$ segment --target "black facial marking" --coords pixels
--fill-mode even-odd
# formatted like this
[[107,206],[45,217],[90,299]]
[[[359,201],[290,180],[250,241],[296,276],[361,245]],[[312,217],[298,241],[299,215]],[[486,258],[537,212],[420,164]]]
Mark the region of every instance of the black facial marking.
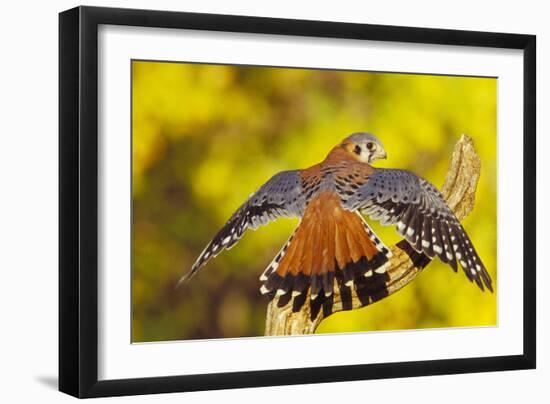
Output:
[[361,153],[361,147],[358,145],[357,144],[354,148],[354,152],[358,155],[362,154]]

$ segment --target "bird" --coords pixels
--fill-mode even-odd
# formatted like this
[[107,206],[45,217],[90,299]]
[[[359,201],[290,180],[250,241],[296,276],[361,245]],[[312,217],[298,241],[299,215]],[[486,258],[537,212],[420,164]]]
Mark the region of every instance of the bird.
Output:
[[210,260],[223,251],[233,247],[248,229],[256,229],[281,217],[296,217],[300,219],[297,227],[260,277],[260,292],[267,295],[294,298],[308,295],[311,301],[332,296],[335,288],[357,288],[358,283],[366,284],[387,273],[392,253],[367,223],[363,215],[384,225],[395,226],[397,231],[415,251],[431,259],[437,257],[457,272],[459,264],[470,282],[474,282],[483,291],[485,287],[492,292],[492,280],[467,233],[436,187],[423,178],[408,170],[373,167],[372,163],[388,157],[380,140],[372,133],[358,132],[350,135],[330,150],[323,161],[308,168],[278,172],[243,203],[202,251],[187,274],[182,277],[177,285],[187,282]]

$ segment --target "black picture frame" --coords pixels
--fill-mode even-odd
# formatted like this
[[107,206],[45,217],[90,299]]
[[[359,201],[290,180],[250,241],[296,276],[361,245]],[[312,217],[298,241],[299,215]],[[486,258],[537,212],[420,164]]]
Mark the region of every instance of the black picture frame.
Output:
[[[313,383],[494,371],[536,368],[536,292],[535,287],[536,247],[536,173],[535,169],[536,37],[532,35],[464,31],[316,21],[143,10],[86,7],[78,7],[59,14],[59,276],[59,390],[77,397],[95,397]],[[523,238],[524,263],[523,272],[523,355],[472,358],[290,369],[98,381],[98,99],[98,28],[100,24],[148,27],[175,28],[200,30],[399,42],[518,49],[523,50],[524,69],[523,120],[524,141]]]

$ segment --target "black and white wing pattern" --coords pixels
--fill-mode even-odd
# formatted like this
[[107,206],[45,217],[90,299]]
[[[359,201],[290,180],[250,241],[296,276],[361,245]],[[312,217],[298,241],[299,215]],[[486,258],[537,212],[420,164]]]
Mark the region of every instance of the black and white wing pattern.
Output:
[[302,189],[300,170],[282,171],[275,175],[247,199],[230,218],[224,226],[213,238],[199,256],[188,273],[180,279],[179,284],[191,278],[199,268],[206,264],[208,260],[216,256],[224,249],[230,249],[239,241],[248,228],[255,229],[280,217],[301,217],[306,204]]
[[343,204],[350,210],[359,210],[369,215],[371,219],[380,221],[384,225],[396,225],[398,233],[404,237],[416,251],[423,253],[432,258],[436,255],[444,262],[450,264],[456,272],[458,261],[470,281],[475,281],[479,288],[483,290],[485,286],[492,291],[492,281],[466,232],[454,214],[445,202],[440,192],[432,184],[411,172],[405,170],[389,169],[375,169],[366,182],[355,191]]

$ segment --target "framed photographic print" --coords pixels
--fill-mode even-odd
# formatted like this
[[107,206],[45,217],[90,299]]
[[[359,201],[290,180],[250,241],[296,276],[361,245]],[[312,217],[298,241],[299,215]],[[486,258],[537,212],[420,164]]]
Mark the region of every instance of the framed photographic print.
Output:
[[535,36],[525,35],[174,12],[80,7],[60,13],[60,390],[77,398],[535,368]]

